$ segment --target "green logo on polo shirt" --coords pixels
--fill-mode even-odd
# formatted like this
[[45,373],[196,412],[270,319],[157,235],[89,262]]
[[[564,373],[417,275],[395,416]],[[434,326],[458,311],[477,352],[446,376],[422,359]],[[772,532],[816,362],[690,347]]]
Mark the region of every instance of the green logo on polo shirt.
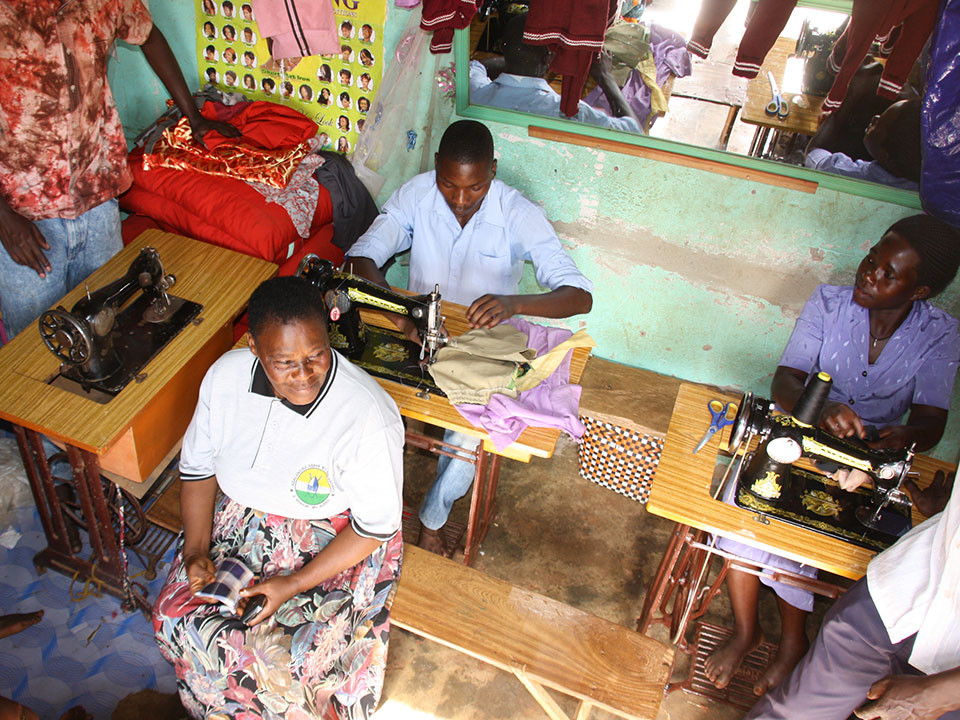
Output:
[[330,484],[326,472],[320,468],[310,467],[300,472],[295,482],[295,491],[298,499],[308,505],[318,505],[324,502],[330,495]]

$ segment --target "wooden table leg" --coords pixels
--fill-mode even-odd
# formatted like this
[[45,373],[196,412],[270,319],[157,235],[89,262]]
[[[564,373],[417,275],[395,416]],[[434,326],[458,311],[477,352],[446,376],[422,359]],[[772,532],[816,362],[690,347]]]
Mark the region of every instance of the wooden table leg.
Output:
[[[40,434],[32,430],[14,426],[21,455],[48,544],[33,560],[38,572],[53,568],[82,582],[89,581],[99,589],[123,599],[125,608],[151,609],[144,594],[130,584],[126,574],[125,559],[120,549],[109,499],[105,495],[97,455],[67,445],[67,452],[73,473],[72,481],[79,504],[79,512],[67,510],[56,490],[55,482],[45,455]],[[75,524],[87,531],[91,554],[87,557],[83,548],[75,548],[70,541],[70,530]]]
[[487,532],[495,514],[494,499],[499,477],[500,456],[486,451],[481,443],[477,448],[475,470],[467,528],[464,555],[464,563],[470,567],[475,560],[479,547]]
[[740,107],[735,105],[729,106],[725,122],[721,133],[719,147],[720,150],[726,150],[731,136],[734,125],[740,109]]

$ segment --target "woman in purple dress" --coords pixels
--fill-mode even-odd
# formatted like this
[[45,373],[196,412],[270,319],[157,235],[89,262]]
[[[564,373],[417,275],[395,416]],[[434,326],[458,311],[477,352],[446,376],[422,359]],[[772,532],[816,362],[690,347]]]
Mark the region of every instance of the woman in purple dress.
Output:
[[[772,395],[781,410],[791,412],[810,374],[825,370],[834,380],[829,398],[820,417],[820,427],[836,436],[866,439],[869,425],[875,427],[880,438],[867,444],[875,448],[903,448],[915,443],[919,452],[933,447],[943,435],[960,356],[960,337],[957,319],[926,302],[952,282],[960,262],[960,232],[928,215],[916,215],[894,223],[860,263],[853,286],[819,286],[803,308],[773,378]],[[814,601],[810,592],[733,569],[726,578],[736,623],[731,639],[708,657],[705,666],[707,677],[720,689],[728,684],[745,656],[762,642],[756,609],[761,582],[776,591],[781,620],[781,636],[777,655],[753,687],[757,696],[778,685],[808,649],[804,623]],[[718,547],[748,559],[814,577],[817,569],[722,538]]]

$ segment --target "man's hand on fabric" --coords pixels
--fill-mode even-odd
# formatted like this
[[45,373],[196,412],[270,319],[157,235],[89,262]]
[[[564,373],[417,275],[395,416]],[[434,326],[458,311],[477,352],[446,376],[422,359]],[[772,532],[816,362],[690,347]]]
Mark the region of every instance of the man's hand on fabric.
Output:
[[475,300],[467,310],[466,319],[472,328],[491,328],[508,319],[520,311],[515,296],[486,294]]
[[939,676],[915,676],[895,675],[888,676],[873,684],[867,694],[868,702],[855,709],[855,715],[862,720],[934,720],[950,710],[956,699],[951,694],[951,683],[942,681]]
[[204,141],[204,137],[208,132],[213,131],[218,132],[225,137],[234,138],[242,136],[239,129],[228,123],[212,120],[201,115],[190,121],[192,135],[195,142],[205,148],[207,147]]
[[903,484],[904,489],[908,492],[917,510],[926,517],[930,517],[943,510],[947,503],[953,490],[955,473],[946,473],[942,470],[937,470],[933,482],[926,488],[921,491],[914,481],[908,478]]
[[35,224],[8,207],[2,207],[0,211],[0,242],[13,260],[18,264],[27,266],[36,271],[42,279],[52,268],[42,250],[50,250],[50,245]]

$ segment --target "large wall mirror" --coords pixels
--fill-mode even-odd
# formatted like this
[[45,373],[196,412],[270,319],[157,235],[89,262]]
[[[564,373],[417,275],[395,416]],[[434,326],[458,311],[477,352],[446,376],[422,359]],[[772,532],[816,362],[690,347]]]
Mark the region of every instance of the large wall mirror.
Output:
[[[834,77],[826,72],[830,51],[849,20],[851,0],[808,0],[771,19],[768,8],[785,4],[752,0],[654,0],[636,5],[636,22],[617,21],[608,31],[605,46],[611,57],[605,71],[621,89],[619,98],[611,98],[601,83],[589,78],[582,97],[601,113],[617,102],[630,104],[636,123],[597,125],[587,112],[582,119],[568,119],[551,107],[545,85],[559,91],[561,81],[515,43],[516,17],[523,3],[488,0],[469,28],[458,32],[455,41],[458,113],[466,117],[536,128],[577,137],[578,144],[658,153],[661,159],[677,158],[680,163],[791,186],[823,187],[919,209],[920,200],[910,181],[909,160],[883,162],[904,182],[891,184],[885,176],[866,173],[866,180],[810,168],[815,156],[805,164],[806,151],[816,146],[868,163],[872,158],[862,138],[873,118],[894,102],[875,96],[889,48],[876,44],[851,83],[837,127],[817,135],[821,107]],[[900,98],[920,97],[919,73],[915,71],[904,85]],[[906,100],[893,115],[919,114],[919,100]],[[759,64],[756,78],[737,77],[732,70]],[[775,85],[784,103],[771,112]],[[919,124],[917,120],[915,145],[919,171]],[[689,52],[685,46],[692,38],[699,52]],[[904,136],[900,128],[912,125],[903,119],[894,134]],[[760,46],[759,56],[747,46]]]

